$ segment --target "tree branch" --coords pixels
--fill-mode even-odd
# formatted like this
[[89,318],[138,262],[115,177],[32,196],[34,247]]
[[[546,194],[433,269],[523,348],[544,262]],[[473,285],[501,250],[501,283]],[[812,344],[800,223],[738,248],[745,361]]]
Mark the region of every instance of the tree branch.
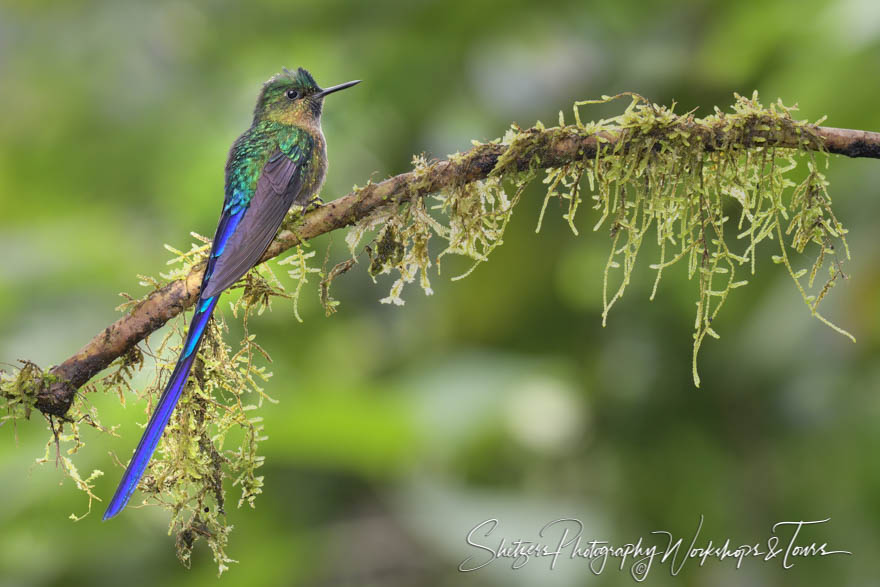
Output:
[[[354,191],[305,215],[293,230],[282,230],[268,248],[260,263],[277,256],[300,243],[325,233],[351,225],[385,206],[422,197],[446,188],[487,178],[494,171],[525,171],[531,167],[550,168],[593,157],[600,142],[612,146],[625,138],[626,131],[591,135],[575,125],[557,128],[525,130],[511,146],[494,143],[477,145],[464,154],[433,163],[425,171],[404,173]],[[75,354],[49,371],[56,380],[38,392],[36,407],[44,413],[63,416],[68,410],[78,389],[94,376],[195,302],[204,269],[203,263],[193,268],[186,277],[172,282],[153,292],[142,302],[97,335]],[[805,142],[802,125],[783,120],[782,130],[764,131],[759,124],[753,125],[742,144],[743,148],[759,147],[804,148],[848,156],[880,159],[880,133],[812,126],[812,139]],[[728,147],[728,130],[722,122],[709,127],[695,123],[691,117],[679,117],[675,124],[652,132],[687,131],[692,142],[700,140],[706,152]]]

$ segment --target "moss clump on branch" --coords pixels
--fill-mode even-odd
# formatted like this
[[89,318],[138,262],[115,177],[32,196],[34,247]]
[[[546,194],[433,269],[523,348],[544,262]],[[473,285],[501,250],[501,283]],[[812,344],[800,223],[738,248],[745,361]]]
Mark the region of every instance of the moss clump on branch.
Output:
[[[825,148],[816,126],[792,119],[793,109],[778,102],[765,108],[756,97],[737,96],[731,112],[716,111],[703,119],[653,104],[633,93],[574,104],[574,123],[567,125],[561,112],[558,127],[511,128],[503,137],[437,163],[416,156],[411,173],[356,189],[337,210],[334,201],[318,212],[305,237],[299,236],[305,220],[292,214],[270,251],[274,256],[298,242],[292,254],[279,262],[296,284],[290,289],[264,264],[242,279],[243,294],[230,304],[233,318],[242,320],[246,335],[235,348],[224,341],[226,322],[219,311],[209,327],[191,378],[140,487],[149,502],[159,503],[172,513],[169,533],[176,533],[178,555],[186,565],[196,539],[206,538],[221,573],[231,560],[225,552],[230,526],[225,523],[225,480],[242,491],[238,504],[252,506],[261,489],[259,444],[264,438],[260,417],[253,415],[266,398],[261,385],[270,375],[263,365],[271,359],[248,331],[248,316],[268,309],[275,298],[291,299],[295,318],[300,321],[298,299],[311,274],[317,277],[320,299],[328,316],[340,303],[329,295],[333,279],[350,270],[366,252],[370,277],[397,274],[383,303],[403,305],[403,289],[417,279],[424,293],[431,295],[430,270],[447,255],[461,255],[473,261],[469,274],[501,244],[512,213],[528,187],[542,177],[544,200],[536,225],[539,232],[551,201],[558,201],[571,231],[578,235],[579,205],[589,200],[598,217],[591,227],[608,231],[610,248],[603,276],[603,321],[627,289],[646,238],[655,242],[659,255],[649,267],[657,273],[650,298],[655,297],[665,268],[684,262],[695,288],[693,375],[698,386],[697,357],[705,336],[718,337],[711,325],[731,291],[747,283],[742,274],[754,274],[760,242],[775,241],[774,262],[784,265],[812,314],[848,336],[818,313],[818,304],[843,275],[840,262],[849,256],[844,229],[835,216],[816,154]],[[133,374],[143,367],[145,355],[155,356],[162,366],[142,396],[157,398],[173,365],[158,359],[176,357],[184,321],[179,319],[154,351],[148,344],[127,347],[106,375],[82,388],[86,392],[100,388],[117,393],[123,402]],[[172,270],[158,279],[138,276],[154,292],[139,300],[129,297],[119,309],[134,314],[146,303],[169,299],[176,303],[191,298],[210,239],[193,234],[199,242],[185,252],[173,249]],[[28,416],[51,375],[28,363],[14,373],[0,373],[0,407],[8,414],[0,421]],[[352,257],[328,270],[311,266],[315,251],[305,251],[304,238],[352,223],[346,240]],[[86,415],[79,400],[65,420],[50,422],[56,447],[59,439],[73,443],[73,452],[82,445],[76,426],[82,420],[102,430],[93,411]],[[582,108],[622,97],[632,100],[621,115],[605,120],[582,122]],[[808,268],[798,268],[790,252],[802,253],[812,244],[817,254]],[[99,471],[83,481],[67,458],[67,472],[92,499],[91,482]],[[829,277],[816,294],[807,293],[825,266]],[[807,163],[799,181],[792,179],[801,159]],[[65,424],[72,432],[59,434]]]
[[47,372],[43,372],[36,364],[23,360],[20,367],[7,370],[0,370],[0,406],[4,413],[0,414],[0,426],[9,422],[15,423],[18,419],[29,419],[36,403],[39,390],[53,381],[52,375]]
[[[705,336],[718,337],[711,325],[732,290],[748,283],[738,278],[744,264],[753,275],[760,242],[774,239],[779,253],[773,260],[784,264],[812,314],[842,333],[818,312],[818,304],[837,280],[844,275],[835,253],[840,249],[849,258],[844,229],[831,210],[826,181],[814,156],[821,143],[810,125],[792,119],[793,109],[780,102],[764,109],[755,93],[750,99],[737,95],[732,114],[719,111],[705,118],[675,115],[672,108],[658,107],[635,95],[625,113],[609,121],[585,126],[588,131],[618,135],[615,145],[598,151],[595,159],[566,173],[569,179],[580,173],[586,174],[593,192],[594,208],[601,212],[594,229],[608,223],[612,242],[603,280],[604,319],[628,286],[642,241],[652,233],[660,250],[660,258],[651,266],[657,273],[651,299],[656,293],[663,269],[683,260],[687,265],[689,278],[696,280],[698,293],[694,337],[693,368],[694,381],[698,386],[697,356]],[[793,270],[787,246],[801,254],[810,243],[817,245],[817,256],[806,280],[809,288],[825,262],[829,261],[830,277],[818,295],[808,296],[802,280],[807,270]],[[797,185],[789,178],[800,158],[806,158],[808,173]],[[760,145],[796,136],[800,148],[795,150]],[[733,221],[724,210],[735,201],[738,215]],[[547,175],[562,173],[551,169]]]
[[[35,460],[37,464],[53,462],[76,487],[88,496],[88,510],[82,515],[70,514],[70,519],[78,521],[90,512],[93,500],[99,500],[92,490],[96,479],[103,475],[102,471],[95,469],[84,479],[71,459],[85,444],[80,433],[80,425],[84,424],[105,432],[114,433],[102,427],[93,408],[86,410],[82,397],[77,397],[73,403],[69,414],[63,418],[45,416],[50,436],[46,444],[43,456]],[[38,392],[46,386],[54,383],[58,379],[48,371],[44,371],[32,362],[21,360],[21,366],[0,370],[0,427],[11,422],[14,427],[18,420],[30,418],[36,404]]]
[[[448,254],[469,257],[474,263],[468,271],[451,279],[458,280],[470,274],[478,264],[486,261],[493,250],[503,243],[503,235],[514,208],[524,190],[535,176],[535,171],[494,175],[484,180],[460,183],[440,190],[427,198],[416,197],[389,203],[377,213],[359,222],[349,231],[346,240],[354,260],[359,254],[358,247],[366,234],[378,228],[378,235],[365,248],[370,258],[369,274],[374,277],[396,271],[398,276],[392,285],[389,295],[379,302],[404,305],[401,295],[405,285],[414,281],[418,275],[421,287],[426,295],[433,295],[428,272],[433,263],[428,244],[434,234],[445,241],[445,246],[434,259],[439,267],[441,259]],[[431,177],[433,167],[420,155],[412,160],[416,176]],[[450,158],[462,158],[459,153]],[[505,179],[512,187],[505,187]]]

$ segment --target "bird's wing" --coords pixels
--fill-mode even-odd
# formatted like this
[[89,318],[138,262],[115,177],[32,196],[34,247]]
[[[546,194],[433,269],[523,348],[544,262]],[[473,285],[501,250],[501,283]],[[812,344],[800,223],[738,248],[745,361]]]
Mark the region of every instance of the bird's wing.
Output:
[[233,284],[257,263],[277,232],[288,210],[302,189],[302,166],[308,159],[308,153],[295,149],[289,155],[277,149],[262,169],[253,195],[248,203],[236,203],[235,198],[227,202],[216,233],[200,298],[205,300],[219,293]]

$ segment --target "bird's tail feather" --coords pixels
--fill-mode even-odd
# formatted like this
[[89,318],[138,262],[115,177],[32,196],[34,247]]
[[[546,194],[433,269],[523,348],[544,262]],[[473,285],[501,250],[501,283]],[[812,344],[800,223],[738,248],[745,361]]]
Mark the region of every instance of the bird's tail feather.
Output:
[[155,450],[185,385],[207,325],[219,298],[219,294],[203,300],[199,300],[180,356],[173,372],[136,449],[110,503],[103,517],[104,520],[110,519],[119,513],[129,501]]

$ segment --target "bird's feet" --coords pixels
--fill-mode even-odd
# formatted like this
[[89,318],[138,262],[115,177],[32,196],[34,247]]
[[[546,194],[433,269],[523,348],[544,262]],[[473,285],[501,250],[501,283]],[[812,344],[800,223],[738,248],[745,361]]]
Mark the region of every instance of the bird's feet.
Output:
[[311,211],[315,210],[324,206],[325,204],[322,199],[318,196],[314,196],[311,200],[301,205],[301,214],[303,215]]

